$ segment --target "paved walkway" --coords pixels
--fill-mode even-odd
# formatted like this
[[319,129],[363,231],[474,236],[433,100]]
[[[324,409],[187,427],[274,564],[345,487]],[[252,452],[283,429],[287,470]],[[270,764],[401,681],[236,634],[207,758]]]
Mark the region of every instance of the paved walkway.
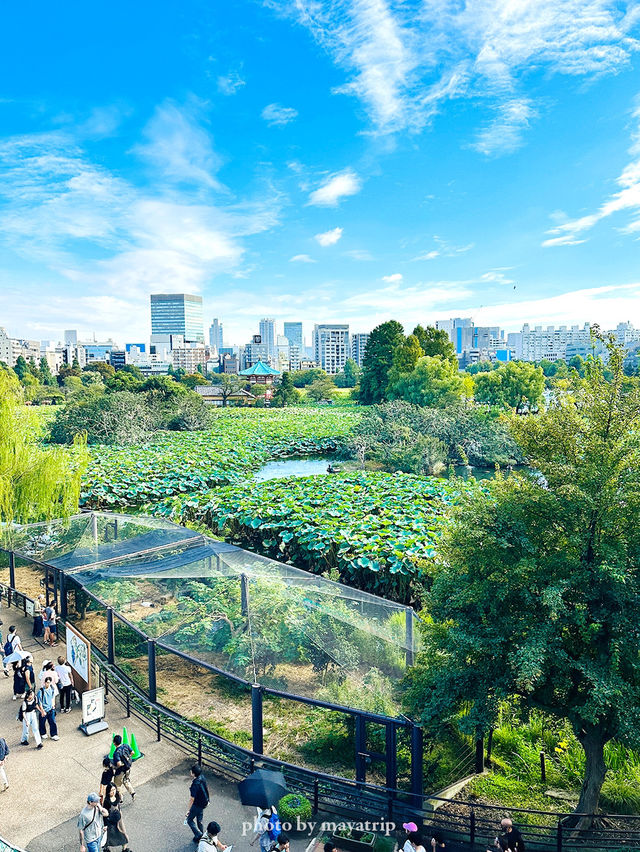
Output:
[[[111,730],[87,737],[77,729],[82,719],[80,708],[75,706],[70,714],[57,713],[60,741],[45,740],[43,749],[37,751],[32,738],[30,747],[19,747],[22,725],[16,719],[19,702],[12,700],[13,678],[5,678],[0,671],[0,735],[6,739],[11,752],[5,763],[10,786],[8,790],[0,795],[0,836],[26,848],[56,850],[80,848],[73,836],[73,844],[67,847],[57,842],[47,846],[32,846],[30,841],[71,818],[75,818],[86,800],[87,794],[98,790],[104,754],[109,752],[112,734],[122,731],[123,724],[134,731],[140,748],[146,756],[134,764],[132,775],[133,786],[142,787],[141,795],[153,800],[153,786],[147,783],[184,761],[184,753],[165,741],[157,743],[153,731],[135,719],[127,720],[123,711],[115,701],[108,703],[106,718]],[[4,636],[10,624],[16,624],[24,648],[34,655],[34,670],[37,676],[45,659],[55,659],[66,652],[63,641],[53,648],[45,648],[31,637],[32,621],[13,609],[9,611],[3,606],[1,612]],[[162,804],[159,798],[156,811],[157,835],[162,833]],[[148,839],[136,849],[154,852],[160,848]]]
[[[194,849],[190,829],[182,824],[187,810],[190,761],[184,761],[181,765],[143,785],[139,786],[134,804],[126,794],[122,817],[129,836],[132,852],[187,852]],[[214,819],[222,826],[221,839],[225,844],[234,844],[234,852],[252,852],[249,843],[253,837],[252,822],[256,813],[255,808],[243,807],[238,800],[236,786],[215,777],[207,776],[212,801],[205,811],[205,823]],[[75,816],[29,842],[28,852],[77,852],[79,847]],[[311,840],[308,836],[291,837],[291,852],[304,852]],[[257,842],[252,851],[259,849]]]

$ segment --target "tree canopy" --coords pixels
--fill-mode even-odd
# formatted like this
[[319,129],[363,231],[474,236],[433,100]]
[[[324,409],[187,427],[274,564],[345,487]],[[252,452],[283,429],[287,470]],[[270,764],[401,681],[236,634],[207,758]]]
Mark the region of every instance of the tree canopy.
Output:
[[359,399],[362,404],[372,404],[385,401],[388,383],[388,373],[393,364],[394,350],[404,339],[403,326],[393,319],[377,326],[370,334],[364,354],[362,372],[360,383]]
[[585,381],[575,380],[572,392],[561,396],[546,412],[533,417],[515,419],[514,431],[532,466],[539,474],[498,478],[489,488],[489,497],[478,487],[462,504],[441,544],[429,605],[434,621],[425,626],[425,648],[407,679],[407,705],[430,726],[447,718],[464,704],[470,709],[466,724],[486,730],[494,723],[500,702],[518,697],[522,702],[569,721],[585,752],[585,775],[577,811],[590,814],[596,810],[606,770],[602,749],[612,737],[636,747],[640,741],[640,528],[637,521],[640,504],[640,389],[623,378],[622,352],[609,342],[609,369],[613,377],[609,382],[599,360],[585,363]]
[[455,367],[450,360],[439,356],[426,356],[419,358],[414,369],[410,373],[401,374],[396,381],[390,385],[388,394],[390,399],[401,399],[422,406],[442,408],[460,401],[467,389],[465,378],[458,372],[457,361]]
[[453,345],[445,331],[431,326],[423,327],[419,325],[413,330],[413,334],[417,339],[424,354],[431,357],[440,356],[451,361],[456,368],[458,367],[458,362]]

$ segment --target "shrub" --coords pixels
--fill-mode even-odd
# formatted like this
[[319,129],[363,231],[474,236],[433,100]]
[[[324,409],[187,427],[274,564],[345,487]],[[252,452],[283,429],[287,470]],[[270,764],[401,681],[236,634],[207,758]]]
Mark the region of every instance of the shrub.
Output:
[[285,795],[279,802],[277,806],[278,814],[282,822],[295,823],[298,819],[302,821],[310,819],[312,815],[312,809],[310,801],[301,794],[293,793]]

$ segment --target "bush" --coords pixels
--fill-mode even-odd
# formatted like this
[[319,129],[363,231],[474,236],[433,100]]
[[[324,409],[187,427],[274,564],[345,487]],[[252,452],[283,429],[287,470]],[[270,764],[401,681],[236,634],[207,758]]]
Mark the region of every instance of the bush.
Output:
[[278,803],[277,808],[280,819],[282,823],[286,822],[295,824],[297,820],[304,821],[310,819],[312,815],[312,809],[310,801],[303,795],[294,793],[285,795]]

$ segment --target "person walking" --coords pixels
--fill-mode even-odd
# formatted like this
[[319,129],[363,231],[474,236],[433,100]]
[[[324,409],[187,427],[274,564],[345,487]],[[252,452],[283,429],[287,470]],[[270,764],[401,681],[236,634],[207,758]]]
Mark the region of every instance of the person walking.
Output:
[[104,825],[103,818],[108,815],[108,811],[100,805],[99,797],[97,793],[91,793],[87,798],[87,803],[80,813],[77,822],[77,827],[79,832],[80,846],[80,852],[99,852],[104,831]]
[[36,686],[35,681],[35,676],[33,666],[33,656],[28,652],[23,659],[21,665],[26,684],[25,689],[35,690]]
[[7,634],[3,648],[5,657],[17,651],[22,651],[21,639],[16,630],[15,625],[11,625]]
[[53,647],[57,644],[57,617],[55,605],[55,601],[52,600],[46,611],[47,615],[49,634],[49,645]]
[[46,724],[48,721],[50,738],[55,741],[59,740],[56,718],[55,703],[55,691],[51,677],[46,677],[44,683],[44,687],[38,690],[37,697],[37,708],[40,715],[38,720],[39,724],[39,729],[42,739],[47,739]]
[[122,846],[122,852],[130,852],[128,845],[129,841],[123,821],[121,812],[122,796],[114,784],[109,784],[106,789],[105,795],[102,805],[108,812],[105,821],[107,832],[105,850],[107,852],[113,847]]
[[197,844],[204,833],[203,822],[204,809],[208,806],[210,799],[207,784],[199,764],[195,764],[191,767],[190,774],[192,779],[189,790],[190,796],[186,818],[186,823],[193,832],[193,842]]
[[5,792],[9,787],[9,783],[7,777],[5,764],[7,756],[9,755],[10,751],[5,739],[0,736],[0,792]]
[[4,675],[7,679],[10,675],[10,673],[6,663],[4,663],[4,643],[2,637],[3,636],[2,631],[2,626],[3,622],[0,619],[0,647],[2,651],[0,655],[3,657],[2,664]]
[[101,776],[99,793],[101,804],[103,804],[107,789],[110,785],[114,783],[115,771],[112,761],[108,756],[103,757],[103,770]]
[[22,722],[23,728],[20,745],[27,746],[29,743],[29,732],[32,731],[35,739],[37,749],[41,749],[43,745],[39,730],[37,715],[37,700],[33,689],[28,689],[25,695],[25,698],[19,709],[18,716],[18,720]]
[[13,668],[13,700],[21,699],[24,698],[26,687],[26,682],[24,670],[21,662],[15,662],[12,664]]
[[116,746],[113,757],[113,762],[115,769],[114,782],[119,791],[121,786],[124,786],[130,794],[133,802],[135,796],[135,791],[132,786],[130,780],[130,772],[132,764],[132,758],[133,752],[130,746],[123,743],[121,735],[115,735],[113,741]]
[[58,663],[55,667],[55,672],[59,679],[58,686],[60,693],[60,708],[62,713],[69,713],[71,708],[71,695],[74,684],[72,670],[63,656],[58,656]]
[[258,807],[258,817],[256,821],[254,837],[250,843],[252,847],[259,836],[259,847],[262,852],[270,852],[276,839],[281,832],[282,828],[275,806],[272,806],[263,810]]
[[514,852],[525,852],[525,844],[519,829],[514,826],[512,820],[509,818],[505,818],[501,820],[501,827],[503,834],[507,839],[508,843],[508,848]]
[[208,823],[206,833],[201,838],[196,852],[223,852],[228,849],[233,849],[220,841],[218,836],[221,830],[220,826],[217,822],[213,821]]

